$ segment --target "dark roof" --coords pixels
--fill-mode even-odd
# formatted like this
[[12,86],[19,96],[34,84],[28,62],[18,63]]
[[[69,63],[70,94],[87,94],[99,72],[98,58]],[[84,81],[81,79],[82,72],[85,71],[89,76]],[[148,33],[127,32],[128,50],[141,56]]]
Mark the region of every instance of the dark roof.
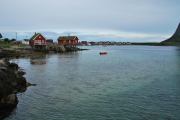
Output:
[[54,43],[53,42],[53,40],[51,39],[47,39],[46,42]]
[[30,39],[30,40],[34,40],[38,35],[42,35],[39,33],[35,33]]
[[74,40],[74,39],[79,37],[76,36],[61,36],[57,39],[60,40]]
[[29,39],[24,39],[24,41],[29,41]]

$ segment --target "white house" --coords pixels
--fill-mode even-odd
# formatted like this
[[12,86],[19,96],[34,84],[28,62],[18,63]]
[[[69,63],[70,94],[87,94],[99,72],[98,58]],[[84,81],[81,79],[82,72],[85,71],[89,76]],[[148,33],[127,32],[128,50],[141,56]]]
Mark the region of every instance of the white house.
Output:
[[30,40],[26,39],[22,41],[22,44],[27,45],[29,45],[29,41]]

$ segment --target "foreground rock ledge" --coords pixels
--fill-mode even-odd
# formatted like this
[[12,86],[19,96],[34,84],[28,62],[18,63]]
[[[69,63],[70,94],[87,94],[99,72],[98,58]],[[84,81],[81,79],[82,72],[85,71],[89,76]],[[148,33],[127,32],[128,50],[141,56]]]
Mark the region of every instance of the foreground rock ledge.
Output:
[[18,104],[18,100],[16,94],[19,93],[23,92],[25,91],[27,87],[27,83],[25,78],[22,76],[26,73],[20,70],[18,65],[14,63],[10,63],[8,60],[4,59],[0,59],[0,120],[2,117],[2,113],[7,110],[13,109]]

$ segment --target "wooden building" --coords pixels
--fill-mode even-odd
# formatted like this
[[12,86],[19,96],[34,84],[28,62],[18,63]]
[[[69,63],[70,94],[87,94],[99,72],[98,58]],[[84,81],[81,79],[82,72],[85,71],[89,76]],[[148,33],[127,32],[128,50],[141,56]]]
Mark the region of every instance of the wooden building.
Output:
[[58,43],[59,45],[68,46],[76,46],[77,45],[79,40],[77,36],[60,36],[58,39]]
[[31,38],[29,42],[31,47],[35,49],[42,50],[46,49],[47,44],[46,39],[43,35],[39,33],[35,33]]

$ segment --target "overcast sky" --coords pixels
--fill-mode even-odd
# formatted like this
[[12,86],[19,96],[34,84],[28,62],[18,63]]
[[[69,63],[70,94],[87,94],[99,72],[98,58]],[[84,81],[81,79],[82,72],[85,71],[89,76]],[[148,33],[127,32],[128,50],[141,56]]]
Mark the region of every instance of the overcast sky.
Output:
[[175,30],[180,21],[180,0],[0,0],[0,32],[12,32],[16,31],[20,32],[37,31],[47,31],[60,33],[64,33],[69,32],[81,36],[82,39],[87,40],[109,40],[140,41],[159,41],[164,39],[170,36]]

